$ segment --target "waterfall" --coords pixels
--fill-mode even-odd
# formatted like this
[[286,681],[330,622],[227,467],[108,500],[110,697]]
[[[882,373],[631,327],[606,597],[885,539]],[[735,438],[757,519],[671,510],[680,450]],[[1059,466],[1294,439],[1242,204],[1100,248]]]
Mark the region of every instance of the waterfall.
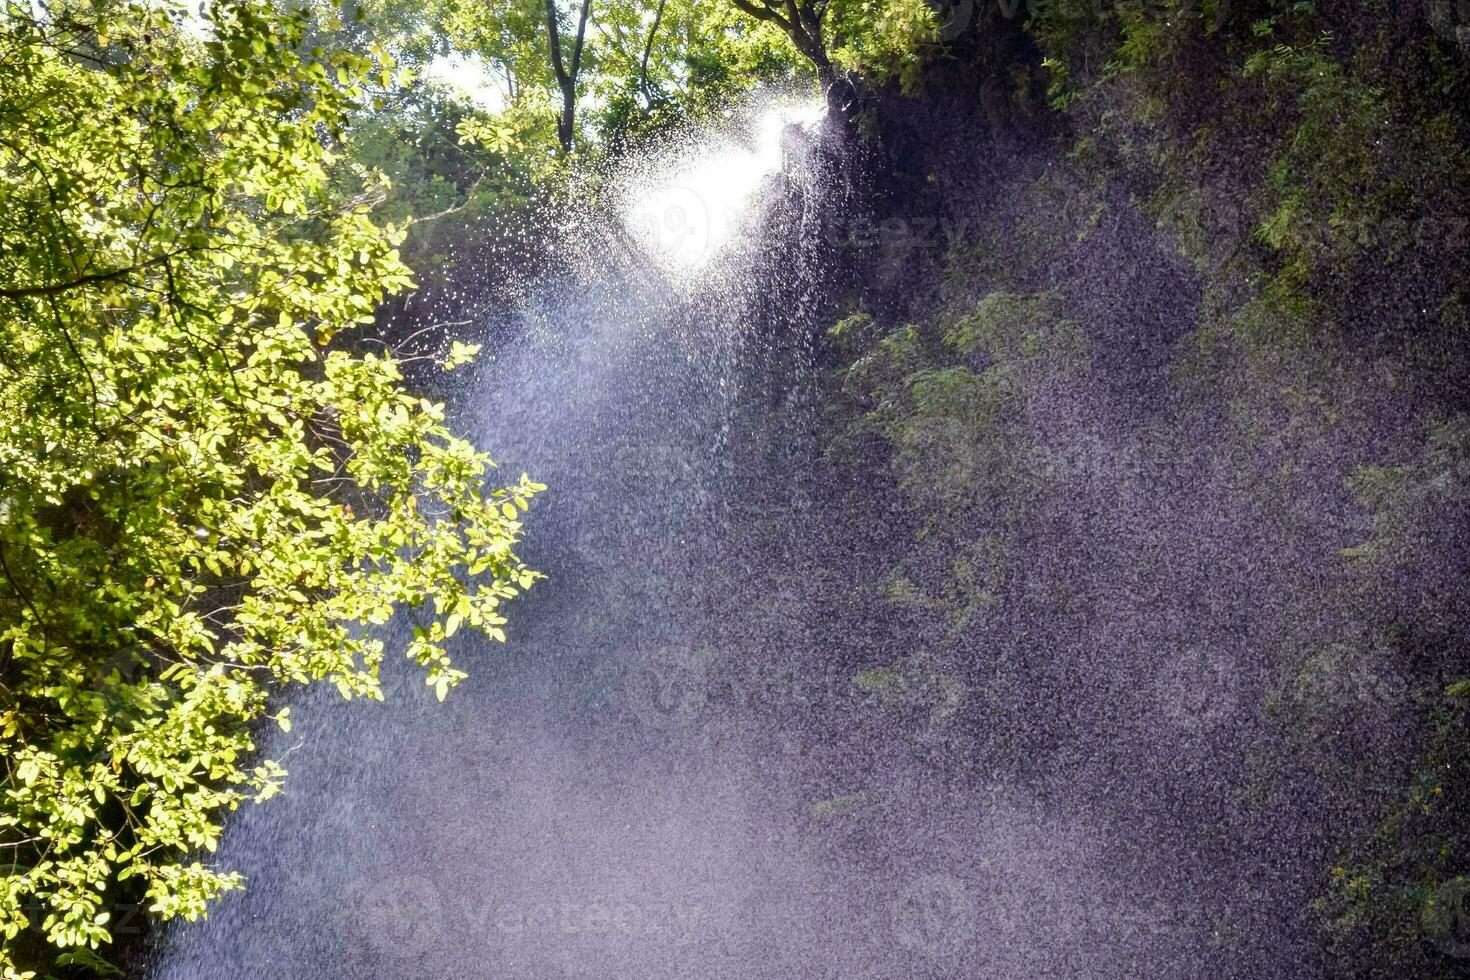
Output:
[[[285,796],[235,816],[218,859],[248,876],[248,888],[217,903],[207,921],[173,928],[153,969],[154,980],[229,980],[234,977],[770,980],[1142,975],[1215,976],[1219,942],[1189,840],[1115,806],[1106,787],[1048,788],[1057,772],[984,768],[1010,737],[1042,737],[1072,705],[997,672],[989,692],[918,669],[885,694],[874,662],[901,663],[922,645],[884,596],[829,584],[848,569],[900,568],[920,529],[901,506],[853,519],[851,479],[824,463],[822,342],[848,281],[840,229],[858,227],[844,131],[804,102],[759,105],[600,175],[596,207],[557,210],[554,273],[522,286],[513,316],[484,328],[488,356],[450,395],[452,416],[513,475],[525,470],[551,488],[533,507],[524,554],[550,577],[514,605],[508,645],[456,636],[456,659],[472,676],[441,706],[405,664],[390,672],[386,705],[343,703],[327,690],[300,699],[293,735],[271,734],[265,749],[291,770]],[[1110,457],[1103,422],[1073,411],[1059,389],[1044,408],[1078,422],[1065,443],[1100,465]],[[1192,705],[1193,674],[1117,684],[1175,709]],[[1175,753],[1194,716],[1129,729],[1143,750]],[[1067,651],[1025,640],[1041,684]],[[418,314],[437,321],[464,318],[450,308]],[[906,711],[913,738],[890,727]],[[1139,469],[1120,447],[1115,468]],[[1113,711],[1111,694],[1085,705]]]
[[[709,568],[732,535],[730,489],[748,462],[730,457],[730,438],[743,367],[764,356],[752,313],[777,289],[798,296],[820,288],[820,271],[790,249],[761,269],[774,209],[807,207],[820,192],[788,151],[796,127],[818,127],[818,107],[790,100],[761,105],[659,154],[628,161],[611,182],[611,209],[569,216],[562,241],[573,272],[530,289],[510,336],[454,397],[463,426],[511,473],[526,471],[551,486],[530,521],[526,553],[550,578],[515,608],[507,646],[465,638],[455,653],[472,677],[441,706],[406,667],[385,678],[386,704],[346,703],[316,691],[294,706],[295,733],[267,735],[265,749],[291,772],[284,797],[236,814],[217,860],[246,874],[248,888],[219,902],[206,921],[174,928],[152,973],[157,980],[223,980],[235,977],[734,977],[815,975],[798,964],[830,962],[817,894],[835,892],[798,832],[803,807],[780,779],[781,747],[709,723],[698,678],[712,652],[700,646]],[[785,328],[797,333],[814,327],[793,311]]]

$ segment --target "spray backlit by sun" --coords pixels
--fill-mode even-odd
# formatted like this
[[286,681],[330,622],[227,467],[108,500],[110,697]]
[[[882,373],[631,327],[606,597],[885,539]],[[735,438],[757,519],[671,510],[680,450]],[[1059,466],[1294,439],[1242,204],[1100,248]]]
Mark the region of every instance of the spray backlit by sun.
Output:
[[807,127],[819,122],[825,111],[819,99],[800,101],[785,100],[772,103],[755,115],[742,138],[707,139],[650,161],[623,185],[621,216],[626,228],[654,261],[673,277],[698,271],[732,239],[764,181],[781,170],[791,127]]

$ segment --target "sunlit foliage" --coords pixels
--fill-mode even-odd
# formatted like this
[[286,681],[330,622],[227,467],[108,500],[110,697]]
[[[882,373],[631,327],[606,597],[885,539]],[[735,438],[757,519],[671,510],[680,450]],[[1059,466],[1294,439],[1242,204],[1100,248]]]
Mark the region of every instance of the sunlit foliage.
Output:
[[[418,61],[451,53],[472,57],[494,81],[504,101],[487,119],[472,120],[468,131],[481,143],[498,138],[536,155],[550,146],[596,148],[629,134],[652,130],[721,109],[756,86],[830,85],[842,74],[874,87],[896,80],[911,89],[916,83],[924,55],[937,39],[936,13],[924,0],[882,3],[863,0],[793,4],[796,20],[781,3],[696,3],[689,0],[591,0],[589,4],[521,0],[503,5],[444,0],[410,6],[395,0],[376,0],[364,7],[368,23],[381,38]],[[558,128],[570,105],[575,112],[570,131]],[[553,22],[561,64],[560,73],[551,54]],[[585,39],[574,69],[572,62],[579,31]]]
[[[535,579],[514,553],[522,513],[538,486],[525,478],[499,490],[487,484],[490,460],[446,428],[442,406],[408,395],[391,354],[354,354],[332,338],[371,320],[378,300],[412,284],[395,248],[403,231],[375,224],[367,212],[382,190],[366,182],[353,200],[334,195],[330,173],[344,122],[382,58],[305,47],[306,16],[225,0],[200,21],[171,6],[105,2],[5,9],[0,54],[0,562],[0,930],[0,974],[22,977],[61,950],[85,965],[109,940],[109,906],[138,893],[156,915],[194,917],[241,878],[207,861],[230,811],[280,791],[284,769],[254,751],[260,723],[291,724],[275,695],[290,686],[326,680],[348,697],[378,698],[384,642],[372,629],[408,606],[432,609],[406,649],[440,697],[464,676],[445,653],[444,640],[464,624],[503,640],[501,604]],[[444,366],[465,362],[474,349],[456,344]]]

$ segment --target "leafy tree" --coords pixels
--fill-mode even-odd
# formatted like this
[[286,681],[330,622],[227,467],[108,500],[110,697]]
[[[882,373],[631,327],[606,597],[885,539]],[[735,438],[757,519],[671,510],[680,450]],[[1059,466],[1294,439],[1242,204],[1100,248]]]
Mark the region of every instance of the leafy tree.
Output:
[[[475,55],[503,74],[510,103],[504,115],[529,144],[540,127],[554,128],[557,145],[564,155],[577,145],[596,145],[599,137],[625,124],[631,107],[655,115],[673,103],[689,106],[708,102],[772,77],[789,77],[795,63],[779,52],[780,35],[750,23],[726,5],[695,4],[692,0],[591,0],[564,8],[551,0],[532,0],[492,7],[460,0],[443,0],[429,8],[430,32],[439,34],[451,47]],[[583,102],[613,108],[599,117],[603,124],[587,134],[576,120]]]
[[[577,147],[596,148],[627,130],[641,130],[704,112],[761,83],[790,84],[815,77],[825,89],[845,74],[879,85],[896,79],[909,89],[916,85],[923,52],[938,36],[936,12],[923,0],[878,3],[873,0],[735,0],[717,5],[686,0],[531,0],[491,5],[465,0],[440,0],[410,7],[395,0],[374,0],[362,9],[388,45],[416,60],[453,51],[471,55],[503,79],[507,105],[492,124],[472,121],[470,133],[483,144],[485,133],[515,133],[515,142],[529,147],[554,141],[563,158]],[[599,107],[592,128],[578,122],[584,108]]]
[[747,15],[780,28],[800,54],[811,63],[823,88],[830,88],[838,79],[840,69],[881,82],[897,78],[909,89],[915,85],[922,62],[918,54],[923,45],[938,38],[938,24],[934,10],[923,0],[901,0],[897,2],[876,2],[872,0],[730,0],[735,7]]
[[686,119],[704,117],[727,106],[761,84],[782,88],[809,83],[810,68],[774,26],[750,19],[728,4],[695,3],[690,0],[666,0],[660,3],[643,2],[604,4],[599,23],[600,70],[589,89],[596,103],[604,108],[596,125],[603,140],[615,144],[619,136],[655,131]]
[[[166,3],[105,0],[92,4],[6,5],[0,55],[0,540],[0,975],[15,979],[52,963],[95,963],[109,937],[109,905],[138,894],[159,917],[196,917],[241,877],[206,861],[231,810],[280,791],[284,769],[257,754],[254,732],[267,719],[290,726],[278,696],[292,685],[329,681],[348,697],[379,698],[384,643],[373,629],[409,606],[434,610],[406,648],[440,698],[463,676],[447,655],[444,641],[464,624],[504,640],[501,605],[537,578],[514,553],[534,482],[487,486],[489,459],[447,428],[442,407],[407,394],[391,354],[351,354],[331,338],[370,320],[383,295],[412,285],[396,250],[403,229],[375,224],[368,212],[384,189],[367,184],[344,200],[331,177],[345,124],[376,64],[370,55],[304,48],[307,17],[244,0],[218,0],[203,23]],[[456,343],[444,366],[465,362],[474,349]]]
[[488,7],[482,4],[466,5],[451,2],[433,12],[431,32],[447,29],[450,37],[460,39],[456,45],[475,54],[504,74],[510,96],[530,96],[539,102],[553,91],[556,138],[562,154],[570,154],[577,137],[576,118],[584,70],[592,60],[587,43],[593,8],[592,0],[583,0],[565,12],[556,0],[531,0]]

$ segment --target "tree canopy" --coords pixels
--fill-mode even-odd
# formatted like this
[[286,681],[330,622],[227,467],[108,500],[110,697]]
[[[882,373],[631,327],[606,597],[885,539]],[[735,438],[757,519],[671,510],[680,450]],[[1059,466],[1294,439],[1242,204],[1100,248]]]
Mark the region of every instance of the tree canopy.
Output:
[[[409,394],[392,351],[357,353],[339,339],[371,321],[382,297],[412,285],[397,250],[404,230],[372,218],[383,189],[370,182],[349,198],[332,179],[353,108],[392,81],[383,55],[307,46],[308,16],[244,0],[223,0],[202,21],[180,8],[154,3],[103,2],[6,9],[0,56],[0,418],[0,861],[0,974],[16,978],[51,962],[92,964],[109,937],[109,906],[138,893],[156,915],[194,917],[240,877],[197,856],[214,850],[229,812],[279,791],[285,770],[255,751],[261,721],[291,724],[276,695],[290,686],[327,681],[349,697],[379,698],[384,639],[370,628],[413,606],[433,611],[404,650],[441,698],[461,677],[443,644],[463,624],[504,640],[502,605],[537,578],[515,554],[523,513],[539,486],[525,477],[498,486],[488,458],[446,426],[443,406]],[[455,343],[442,366],[466,362],[474,349]]]

